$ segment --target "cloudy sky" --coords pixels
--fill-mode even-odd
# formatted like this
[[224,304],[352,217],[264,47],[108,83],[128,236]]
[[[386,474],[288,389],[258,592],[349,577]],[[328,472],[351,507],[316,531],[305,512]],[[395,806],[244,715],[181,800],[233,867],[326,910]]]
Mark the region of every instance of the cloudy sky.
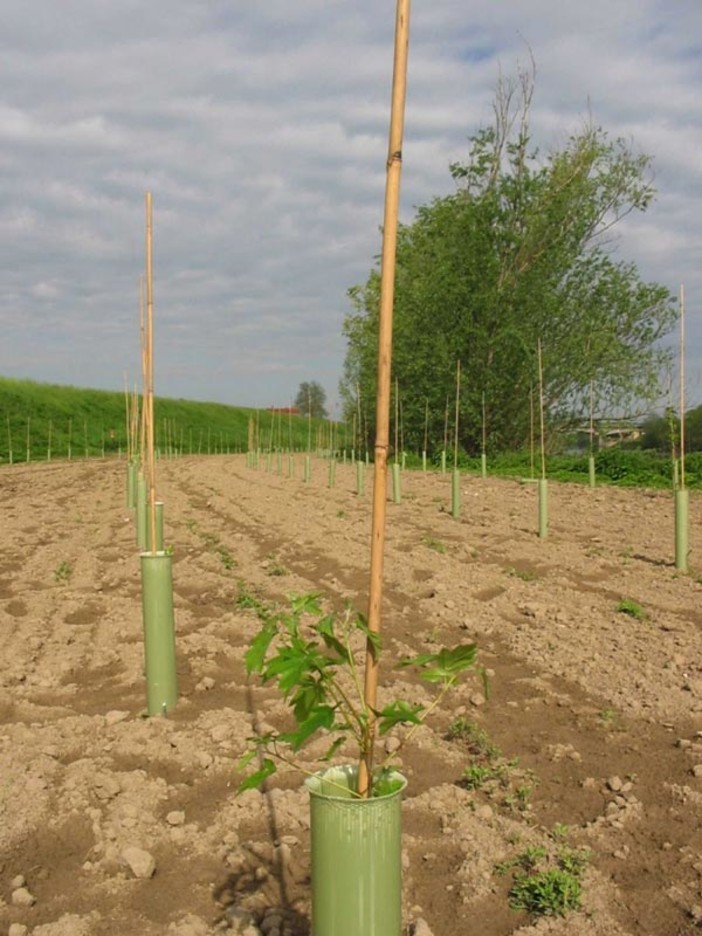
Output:
[[[254,406],[285,405],[303,380],[319,380],[334,402],[346,348],[340,326],[350,309],[345,291],[365,278],[380,247],[395,11],[392,0],[24,0],[2,0],[0,22],[0,375],[119,390],[138,376],[138,280],[144,264],[144,195],[150,189],[154,202],[155,380],[157,394]],[[645,215],[626,219],[617,246],[620,257],[636,260],[644,278],[664,282],[674,292],[685,283],[688,313],[690,393],[696,404],[702,397],[702,1],[691,0],[413,0],[402,188],[402,220],[410,221],[415,207],[453,190],[447,165],[466,156],[468,137],[489,120],[497,73],[514,74],[532,50],[538,68],[531,131],[544,150],[559,144],[590,110],[596,122],[653,156],[658,199]]]

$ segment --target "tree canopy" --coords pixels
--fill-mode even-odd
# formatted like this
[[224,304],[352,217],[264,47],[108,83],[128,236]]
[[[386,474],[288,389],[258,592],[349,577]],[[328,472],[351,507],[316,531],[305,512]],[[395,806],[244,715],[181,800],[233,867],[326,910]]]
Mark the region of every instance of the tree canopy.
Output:
[[314,418],[327,418],[326,401],[326,393],[322,386],[316,381],[306,381],[301,383],[295,400],[295,405],[302,415]]
[[[545,405],[550,412],[580,417],[590,406],[591,396],[599,412],[654,398],[658,389],[658,377],[666,355],[656,341],[672,328],[678,312],[666,287],[642,281],[634,264],[613,259],[608,232],[630,212],[647,210],[654,193],[649,180],[650,159],[590,122],[544,159],[531,147],[529,113],[533,91],[533,72],[498,83],[493,124],[471,137],[467,161],[450,167],[457,191],[419,208],[413,223],[401,227],[398,237],[392,376],[398,381],[407,447],[422,448],[427,409],[429,450],[441,447],[448,398],[453,412],[455,362],[461,361],[460,445],[468,451],[480,450],[484,415],[490,448],[518,446],[528,439],[532,393],[537,393],[537,341],[543,346]],[[348,344],[341,390],[348,415],[363,405],[366,427],[373,432],[376,373],[380,271],[375,267],[365,283],[349,289],[353,310],[343,325]]]

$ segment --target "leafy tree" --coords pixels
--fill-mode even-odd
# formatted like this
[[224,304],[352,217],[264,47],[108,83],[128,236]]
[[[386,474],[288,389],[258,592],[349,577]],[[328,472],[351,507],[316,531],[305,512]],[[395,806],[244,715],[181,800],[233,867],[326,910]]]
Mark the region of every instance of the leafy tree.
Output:
[[[608,249],[608,232],[631,211],[645,211],[654,195],[647,177],[650,160],[590,123],[544,159],[531,148],[528,123],[533,89],[533,71],[497,85],[493,125],[472,136],[467,162],[450,166],[457,192],[419,208],[414,221],[399,230],[395,300],[393,367],[400,388],[406,446],[421,449],[427,403],[430,415],[429,448],[437,449],[443,441],[446,400],[453,406],[456,360],[461,360],[460,444],[468,451],[480,450],[484,393],[489,447],[501,448],[524,444],[530,430],[530,394],[537,395],[536,347],[542,341],[546,406],[551,413],[578,420],[589,410],[592,387],[598,411],[654,398],[665,354],[655,342],[673,326],[677,314],[672,297],[664,286],[642,282],[634,264],[614,261]],[[353,412],[359,395],[367,401],[375,397],[380,272],[375,268],[365,283],[349,289],[353,310],[343,323],[348,346],[341,389],[347,414]]]
[[325,406],[326,400],[326,393],[321,385],[317,381],[301,382],[295,401],[295,405],[299,410],[302,415],[307,416],[311,415],[314,418],[327,418],[327,411]]

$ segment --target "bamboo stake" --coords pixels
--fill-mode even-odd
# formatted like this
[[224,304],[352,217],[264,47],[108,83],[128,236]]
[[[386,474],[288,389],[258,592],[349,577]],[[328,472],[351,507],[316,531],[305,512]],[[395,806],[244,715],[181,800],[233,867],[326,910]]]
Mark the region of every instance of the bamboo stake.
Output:
[[539,391],[540,434],[541,438],[541,477],[538,483],[538,511],[539,519],[538,530],[540,539],[546,538],[548,530],[548,499],[545,460],[544,399],[542,355],[541,342],[539,338],[537,343],[538,365]]
[[447,394],[446,398],[445,415],[444,436],[444,440],[443,449],[445,453],[447,451],[448,443],[448,433],[449,411],[449,397]]
[[454,436],[453,466],[452,479],[452,515],[454,519],[458,519],[460,515],[460,472],[458,466],[459,415],[460,399],[460,360],[457,360],[456,381],[455,417]]
[[[373,496],[368,627],[373,634],[380,633],[384,559],[391,360],[395,270],[405,104],[410,0],[397,0],[392,98],[384,214],[381,272],[380,313],[378,347],[375,463]],[[368,797],[373,766],[373,751],[376,728],[374,712],[377,708],[378,660],[371,640],[366,645],[364,695],[369,721],[369,739],[368,750],[361,752],[359,767],[359,795]]]
[[399,389],[398,380],[396,376],[395,383],[395,396],[394,405],[395,427],[394,462],[398,464],[399,442]]
[[311,394],[308,386],[308,434],[307,453],[310,454],[312,446],[312,424],[311,401]]
[[127,375],[125,371],[124,374],[125,411],[126,444],[127,448],[127,462],[130,463],[132,456],[131,440],[130,431],[130,406],[127,381]]
[[461,369],[460,360],[457,360],[456,383],[455,417],[454,457],[453,462],[454,471],[458,466],[458,450],[459,428],[460,387]]
[[482,438],[481,461],[481,474],[484,479],[487,475],[487,415],[485,390],[482,391]]
[[358,382],[356,386],[357,392],[357,418],[358,440],[358,445],[357,447],[359,458],[362,450],[362,421],[361,402],[360,385]]
[[153,383],[153,281],[152,258],[152,200],[151,193],[147,191],[146,198],[146,307],[147,311],[146,332],[146,375],[147,381],[146,388],[147,396],[146,407],[148,414],[146,419],[147,429],[148,464],[150,497],[149,510],[149,517],[151,536],[151,551],[154,556],[157,550],[156,521],[155,461],[154,444],[154,406]]
[[543,368],[541,339],[537,340],[538,367],[539,385],[539,405],[540,427],[541,468],[541,476],[544,480],[546,476],[545,453],[545,437],[544,414]]
[[529,397],[530,405],[530,474],[532,481],[535,477],[535,435],[534,431],[535,427],[534,402],[533,384],[531,384]]
[[590,487],[594,488],[596,483],[595,470],[594,447],[594,384],[592,380],[590,383],[590,407],[589,446],[588,470]]
[[684,287],[681,283],[680,290],[680,383],[679,389],[680,398],[680,443],[679,447],[680,453],[679,457],[680,467],[680,489],[685,490],[685,385],[685,306]]
[[685,486],[685,385],[685,311],[684,288],[681,284],[680,290],[680,426],[679,445],[680,449],[679,464],[679,471],[680,483],[675,492],[675,567],[684,572],[688,572],[689,536],[689,494]]
[[140,451],[143,459],[147,444],[147,422],[148,416],[147,407],[145,404],[145,396],[147,392],[148,382],[148,354],[145,316],[144,277],[140,275],[140,334],[142,377],[142,401],[140,431]]

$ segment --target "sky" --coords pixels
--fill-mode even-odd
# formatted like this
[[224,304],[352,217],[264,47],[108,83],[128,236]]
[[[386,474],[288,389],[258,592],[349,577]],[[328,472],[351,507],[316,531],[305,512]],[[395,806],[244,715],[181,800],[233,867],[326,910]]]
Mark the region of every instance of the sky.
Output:
[[[395,16],[393,0],[27,0],[2,0],[0,45],[0,375],[117,391],[139,380],[139,280],[145,265],[145,192],[153,197],[154,365],[156,395],[258,407],[289,405],[303,380],[322,383],[334,416],[346,346],[341,325],[351,309],[346,290],[366,279],[381,245]],[[469,137],[489,122],[498,74],[514,75],[534,57],[537,72],[530,124],[534,141],[545,152],[557,147],[590,116],[610,133],[652,157],[657,199],[644,215],[629,216],[618,230],[616,256],[637,262],[642,278],[663,283],[675,294],[685,284],[689,400],[702,404],[702,1],[689,0],[414,0],[412,5],[400,220],[410,222],[417,207],[455,190],[447,166],[467,157]]]

